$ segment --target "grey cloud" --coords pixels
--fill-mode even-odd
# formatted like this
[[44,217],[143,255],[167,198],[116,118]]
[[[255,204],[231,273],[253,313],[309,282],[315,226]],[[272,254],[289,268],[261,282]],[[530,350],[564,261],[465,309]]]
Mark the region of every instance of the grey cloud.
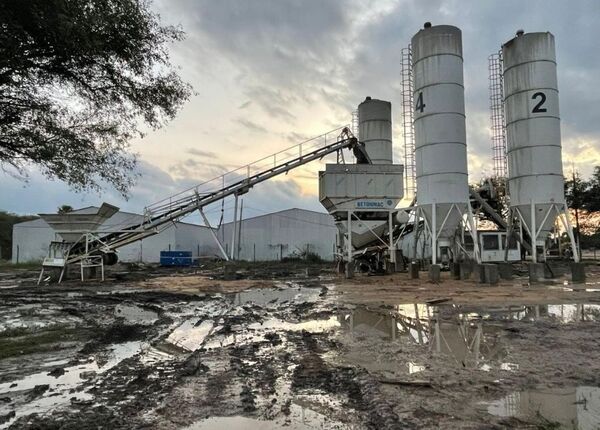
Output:
[[244,118],[237,118],[235,121],[251,132],[260,133],[266,133],[267,131],[268,130],[264,127],[254,122]]
[[306,134],[295,132],[290,132],[284,137],[290,142],[296,144],[298,144],[311,138],[313,136],[310,136]]
[[194,148],[189,148],[187,151],[189,154],[200,157],[212,158],[216,158],[216,154],[214,152],[201,150]]
[[[442,0],[401,0],[384,12],[364,18],[379,2],[356,0],[349,2],[330,0],[219,0],[158,0],[166,22],[181,22],[189,38],[177,46],[182,58],[181,68],[203,84],[219,74],[219,62],[226,61],[235,67],[237,77],[230,82],[244,98],[235,103],[231,118],[234,124],[230,135],[220,137],[228,149],[234,148],[239,127],[254,133],[266,133],[261,118],[235,118],[241,113],[235,107],[254,114],[259,110],[284,124],[291,131],[281,136],[295,143],[304,140],[306,131],[300,121],[293,123],[299,107],[326,104],[334,112],[320,121],[332,129],[349,121],[348,114],[366,95],[389,100],[393,103],[393,121],[400,124],[401,114],[399,83],[400,51],[424,22],[454,24],[463,30],[466,106],[469,153],[481,160],[491,161],[489,134],[486,129],[489,113],[487,57],[513,36],[516,29],[522,28],[526,31],[551,31],[556,37],[561,113],[566,154],[580,150],[576,143],[579,136],[597,146],[600,141],[600,122],[597,118],[600,101],[598,41],[600,37],[600,2],[593,0],[570,2],[555,0],[508,0],[501,2]],[[76,206],[99,201],[99,196],[72,194],[62,183],[45,181],[42,176],[32,173],[29,187],[3,174],[0,184],[0,207],[23,212],[54,210],[57,201]],[[140,168],[143,175],[125,206],[141,208],[159,194],[168,195],[188,185],[191,180],[175,180],[171,175],[153,166],[142,164]],[[203,163],[201,168],[212,174],[223,170],[222,166]],[[263,187],[282,187],[287,194],[297,191],[278,182]],[[123,202],[116,194],[109,191],[104,194],[108,200]],[[401,131],[395,127],[395,145],[401,146]],[[188,165],[186,174],[197,173]],[[267,200],[258,204],[268,206]]]
[[337,48],[336,42],[346,26],[351,8],[348,4],[334,0],[314,1],[292,0],[285,1],[277,0],[253,1],[222,0],[217,2],[213,1],[186,1],[178,5],[194,15],[198,30],[203,34],[224,54],[243,67],[262,74],[267,74],[271,81],[287,85],[314,69],[315,64],[329,54],[333,57]]
[[[444,0],[400,0],[379,14],[372,11],[381,4],[365,0],[356,0],[352,2],[283,0],[257,1],[187,1],[179,2],[177,7],[193,18],[185,29],[199,39],[204,38],[214,51],[213,55],[221,55],[239,68],[238,83],[262,111],[283,122],[292,122],[295,110],[299,104],[326,104],[334,113],[322,121],[333,128],[348,121],[348,113],[367,95],[390,100],[393,105],[393,121],[400,124],[401,114],[399,79],[401,50],[424,22],[454,24],[463,30],[465,69],[465,92],[469,150],[482,159],[490,157],[490,135],[484,130],[489,112],[487,57],[513,36],[518,27],[530,31],[551,31],[556,37],[563,137],[567,140],[586,135],[598,141],[600,126],[597,115],[600,98],[598,79],[600,56],[596,55],[600,29],[597,23],[600,17],[600,3],[595,0],[568,2],[557,0],[507,0],[503,2]],[[401,145],[401,136],[396,133],[395,141]]]
[[287,110],[287,106],[293,105],[297,101],[296,97],[290,94],[285,94],[281,89],[275,90],[265,86],[250,86],[244,93],[249,97],[268,114],[272,117],[282,119],[286,121],[293,121],[296,117]]

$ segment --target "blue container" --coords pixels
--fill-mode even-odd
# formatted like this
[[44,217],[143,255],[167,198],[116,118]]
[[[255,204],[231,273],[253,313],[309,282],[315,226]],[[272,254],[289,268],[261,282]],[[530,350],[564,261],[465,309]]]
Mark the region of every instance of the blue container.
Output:
[[189,267],[193,265],[192,252],[190,251],[160,251],[160,265],[163,266]]

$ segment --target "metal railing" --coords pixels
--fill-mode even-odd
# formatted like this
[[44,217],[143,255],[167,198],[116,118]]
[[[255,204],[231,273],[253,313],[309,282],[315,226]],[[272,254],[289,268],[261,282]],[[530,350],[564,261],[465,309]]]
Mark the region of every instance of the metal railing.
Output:
[[159,233],[165,226],[196,210],[201,209],[228,196],[243,194],[255,185],[281,174],[286,173],[301,166],[347,148],[356,150],[359,143],[346,125],[328,132],[231,171],[190,188],[145,208],[143,221],[122,231],[111,233],[101,239],[104,243],[98,242],[91,245],[89,250],[80,246],[72,248],[72,255],[67,263],[77,262],[82,259],[85,255],[105,250],[106,246],[113,250],[149,236]]
[[188,202],[192,202],[203,196],[209,195],[238,183],[242,180],[250,178],[261,172],[266,171],[270,168],[274,168],[296,159],[304,154],[308,154],[339,140],[340,131],[350,126],[346,125],[329,131],[325,133],[302,142],[220,175],[154,203],[144,208],[144,213],[146,221],[164,213],[168,213]]

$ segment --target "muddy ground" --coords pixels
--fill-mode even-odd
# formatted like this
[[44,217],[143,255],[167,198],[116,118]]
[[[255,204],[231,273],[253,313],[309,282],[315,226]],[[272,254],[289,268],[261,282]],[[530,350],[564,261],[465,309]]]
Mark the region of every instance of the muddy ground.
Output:
[[358,276],[352,280],[337,278],[328,265],[274,264],[245,265],[226,269],[210,267],[177,271],[148,267],[122,267],[111,272],[106,282],[68,280],[62,284],[35,285],[36,271],[0,268],[0,428],[78,429],[117,428],[171,429],[363,429],[429,428],[488,429],[516,428],[533,429],[599,429],[600,423],[600,266],[588,266],[588,284],[572,285],[566,275],[539,285],[529,285],[524,276],[493,286],[477,285],[474,280],[452,281],[446,272],[440,284],[411,279],[404,273],[378,277]]

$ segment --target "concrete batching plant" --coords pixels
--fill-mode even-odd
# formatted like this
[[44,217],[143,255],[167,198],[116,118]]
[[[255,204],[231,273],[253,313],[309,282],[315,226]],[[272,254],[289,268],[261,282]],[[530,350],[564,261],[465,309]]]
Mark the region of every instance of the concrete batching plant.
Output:
[[319,172],[319,199],[328,212],[333,215],[340,233],[338,242],[341,255],[345,263],[347,277],[351,277],[355,259],[359,258],[370,270],[378,270],[388,263],[394,268],[397,260],[393,241],[396,207],[403,196],[403,165],[393,164],[392,139],[391,104],[386,101],[372,99],[368,96],[359,106],[359,141],[364,144],[368,157],[359,158],[357,164],[327,164],[325,171]]

